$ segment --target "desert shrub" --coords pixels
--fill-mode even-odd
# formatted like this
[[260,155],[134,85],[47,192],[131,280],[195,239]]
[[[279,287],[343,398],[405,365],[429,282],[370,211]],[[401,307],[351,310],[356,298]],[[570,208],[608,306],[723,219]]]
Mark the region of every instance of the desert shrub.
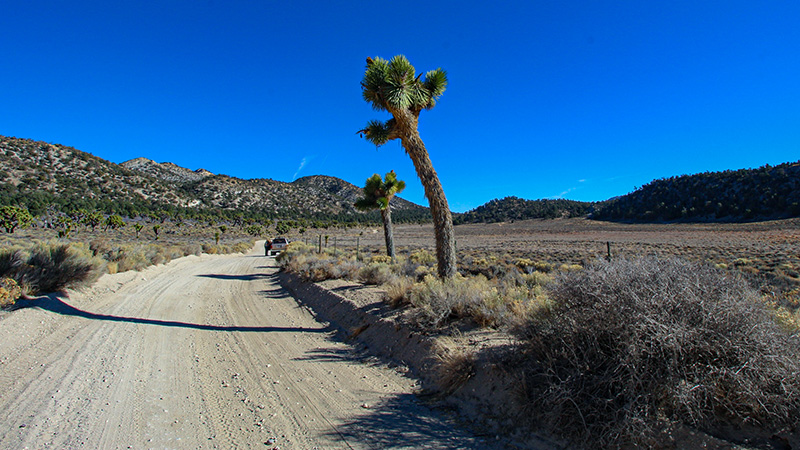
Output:
[[118,272],[123,272],[131,270],[141,270],[149,266],[150,262],[147,257],[144,246],[138,245],[122,245],[113,251],[113,253],[109,255],[108,259],[113,262],[117,263],[117,268]]
[[386,300],[393,307],[398,307],[406,305],[410,303],[409,294],[414,284],[414,280],[407,276],[397,276],[386,284],[384,287],[387,295]]
[[202,245],[198,244],[185,244],[181,246],[183,256],[187,256],[191,255],[200,256],[202,253]]
[[231,248],[231,252],[234,253],[247,253],[253,248],[254,244],[253,242],[236,242]]
[[0,274],[7,274],[11,273],[24,263],[28,256],[24,250],[19,248],[9,248],[0,250]]
[[307,257],[305,265],[297,272],[307,281],[320,281],[337,278],[335,277],[334,272],[338,262],[336,259],[325,257],[312,257]]
[[334,267],[332,273],[334,278],[340,279],[342,278],[352,280],[358,279],[359,274],[364,265],[364,264],[353,259],[345,259],[339,261]]
[[451,279],[442,279],[432,276],[428,276],[420,283],[414,285],[409,294],[409,301],[416,309],[416,322],[424,327],[433,328],[440,327],[455,319],[472,318],[479,324],[487,325],[493,322],[490,311],[496,308],[499,302],[497,289],[484,277],[480,275],[475,277],[466,278],[458,276]]
[[561,264],[558,269],[559,271],[564,272],[570,272],[579,271],[583,269],[582,265],[576,264]]
[[0,308],[5,309],[13,307],[22,294],[22,290],[18,283],[13,278],[7,277],[2,277],[0,280]]
[[277,257],[278,264],[288,272],[296,274],[307,281],[322,281],[328,279],[338,279],[343,278],[356,279],[363,264],[339,252],[339,256],[334,256],[332,252],[316,253],[316,247],[299,242],[292,242],[288,248]]
[[628,445],[653,446],[659,436],[665,436],[675,424],[683,423],[709,430],[721,425],[753,425],[775,429],[797,423],[800,416],[800,352],[797,339],[780,329],[756,293],[741,279],[709,266],[696,265],[676,259],[652,259],[599,261],[583,270],[562,273],[550,289],[552,306],[543,310],[519,330],[526,351],[525,390],[531,418],[565,438],[597,449]]
[[218,244],[202,244],[202,249],[203,253],[214,255],[215,254],[222,254],[224,253],[223,246]]
[[0,275],[12,278],[27,291],[34,295],[39,294],[59,291],[69,287],[78,287],[92,282],[98,278],[105,268],[103,259],[94,257],[89,253],[65,244],[55,244],[41,243],[36,245],[27,253],[12,249],[10,255],[3,252],[4,256],[0,256],[1,266],[8,270]]
[[392,259],[390,256],[386,255],[373,255],[370,259],[372,263],[381,263],[388,264],[392,263]]
[[362,283],[370,285],[382,285],[388,283],[397,277],[397,276],[392,270],[390,265],[385,263],[372,263],[362,268],[359,272],[359,279]]
[[414,263],[421,265],[433,265],[436,261],[436,256],[429,251],[425,249],[420,249],[413,252],[409,255],[409,260]]
[[466,383],[475,374],[476,355],[473,347],[467,347],[460,344],[451,338],[445,336],[439,338],[436,343],[434,369],[438,386],[442,393],[449,395],[453,393]]

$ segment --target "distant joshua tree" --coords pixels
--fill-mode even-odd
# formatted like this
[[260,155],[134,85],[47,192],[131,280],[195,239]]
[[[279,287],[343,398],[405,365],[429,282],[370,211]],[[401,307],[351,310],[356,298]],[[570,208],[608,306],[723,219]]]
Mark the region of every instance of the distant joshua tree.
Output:
[[139,239],[139,235],[142,229],[143,229],[143,225],[140,223],[134,223],[131,225],[134,229],[136,234],[136,238]]
[[92,232],[94,232],[96,227],[102,223],[104,219],[102,214],[98,211],[92,211],[83,215],[82,220],[81,218],[81,223],[87,226],[91,227]]
[[405,56],[399,55],[388,61],[381,58],[367,58],[366,72],[361,83],[363,98],[377,110],[388,111],[394,117],[385,122],[377,120],[370,121],[365,128],[359,131],[366,139],[378,146],[382,145],[391,140],[398,139],[414,164],[418,176],[424,188],[431,210],[434,226],[439,277],[451,278],[457,273],[455,240],[451,213],[443,189],[418,131],[419,113],[424,109],[432,109],[446,88],[447,82],[446,72],[440,68],[427,72],[422,80],[422,74],[417,75],[414,68]]
[[375,174],[366,180],[365,186],[363,189],[364,197],[357,200],[354,207],[363,210],[380,209],[383,221],[385,238],[387,253],[394,261],[396,258],[391,217],[391,210],[390,203],[395,194],[399,193],[405,189],[405,182],[397,179],[395,172],[392,169],[382,180],[379,174]]
[[109,216],[104,223],[105,226],[104,231],[106,231],[110,228],[115,230],[124,226],[125,224],[121,216],[115,214]]
[[15,206],[2,206],[0,209],[0,225],[4,228],[6,232],[11,234],[18,228],[26,228],[32,223],[34,219],[27,209]]

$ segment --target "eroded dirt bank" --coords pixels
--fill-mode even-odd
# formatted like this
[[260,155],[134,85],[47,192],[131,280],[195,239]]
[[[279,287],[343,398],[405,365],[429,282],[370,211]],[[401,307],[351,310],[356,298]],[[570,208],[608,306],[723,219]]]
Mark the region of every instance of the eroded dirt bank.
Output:
[[31,300],[32,307],[0,315],[0,448],[134,448],[261,448],[304,449],[499,448],[501,444],[471,435],[443,414],[425,407],[414,394],[417,382],[384,365],[364,361],[353,348],[341,342],[334,326],[319,322],[279,284],[274,260],[258,255],[259,246],[249,255],[187,257],[148,270],[104,276],[89,290]]

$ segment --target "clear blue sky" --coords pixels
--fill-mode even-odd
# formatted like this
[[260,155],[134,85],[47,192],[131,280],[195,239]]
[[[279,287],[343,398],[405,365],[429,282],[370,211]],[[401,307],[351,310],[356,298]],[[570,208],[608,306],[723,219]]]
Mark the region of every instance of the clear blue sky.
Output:
[[412,165],[396,140],[378,149],[355,134],[370,119],[387,119],[362,100],[360,86],[367,56],[406,55],[419,72],[441,67],[448,72],[449,86],[434,110],[422,112],[420,130],[454,211],[464,211],[505,196],[596,201],[624,194],[654,179],[683,174],[758,166],[800,160],[800,1],[538,1],[524,2],[340,1],[318,2],[250,0],[244,1],[201,0],[144,2],[30,0],[4,2],[0,16],[0,134],[65,144],[118,163],[138,156],[243,178],[269,178],[284,181],[315,174],[332,175],[361,186],[370,175],[395,170],[408,186],[402,197],[427,205]]

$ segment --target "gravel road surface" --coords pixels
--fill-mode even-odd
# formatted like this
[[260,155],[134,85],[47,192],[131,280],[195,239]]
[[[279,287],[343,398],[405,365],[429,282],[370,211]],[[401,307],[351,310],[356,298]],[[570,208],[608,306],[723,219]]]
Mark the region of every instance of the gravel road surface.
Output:
[[493,444],[460,428],[446,413],[426,407],[414,394],[416,381],[382,364],[366,362],[349,346],[339,341],[330,325],[317,322],[309,311],[301,307],[277,282],[275,260],[259,255],[259,244],[249,255],[191,256],[145,270],[104,276],[91,288],[64,296],[53,295],[32,300],[30,308],[0,314],[0,448],[5,449],[250,449],[407,449],[495,448]]

